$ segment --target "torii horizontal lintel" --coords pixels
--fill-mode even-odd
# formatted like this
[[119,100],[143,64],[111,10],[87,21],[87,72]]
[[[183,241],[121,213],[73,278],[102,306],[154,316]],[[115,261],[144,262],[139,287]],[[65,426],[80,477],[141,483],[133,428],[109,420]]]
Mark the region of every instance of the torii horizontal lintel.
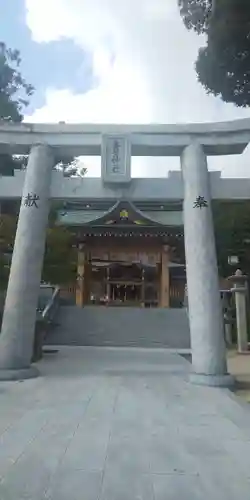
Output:
[[204,148],[205,153],[209,156],[238,154],[242,153],[250,141],[250,118],[232,121],[195,124],[172,124],[167,125],[155,124],[146,125],[96,124],[75,124],[61,123],[45,124],[29,123],[11,124],[0,120],[0,152],[9,152],[20,154],[28,154],[31,147],[38,143],[45,143],[50,145],[58,155],[70,155],[74,156],[87,155],[99,156],[101,153],[102,135],[111,135],[129,136],[131,143],[131,156],[180,156],[184,148],[194,141],[199,142]]

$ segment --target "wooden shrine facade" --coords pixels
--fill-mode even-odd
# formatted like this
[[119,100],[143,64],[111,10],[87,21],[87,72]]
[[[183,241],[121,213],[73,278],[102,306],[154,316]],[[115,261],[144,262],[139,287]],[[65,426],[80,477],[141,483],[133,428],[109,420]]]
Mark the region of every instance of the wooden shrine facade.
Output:
[[168,227],[145,215],[134,205],[127,201],[119,201],[103,215],[87,223],[74,227],[78,248],[78,261],[76,295],[76,304],[81,307],[87,304],[102,304],[108,306],[162,307],[166,308],[175,305],[181,305],[183,300],[185,283],[185,274],[183,240],[183,232],[181,227]]

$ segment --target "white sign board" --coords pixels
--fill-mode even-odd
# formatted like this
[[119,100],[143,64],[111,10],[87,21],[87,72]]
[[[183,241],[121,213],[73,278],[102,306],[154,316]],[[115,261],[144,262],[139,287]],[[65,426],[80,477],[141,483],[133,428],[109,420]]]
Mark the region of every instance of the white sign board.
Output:
[[112,183],[126,183],[130,182],[131,178],[131,147],[129,137],[120,135],[106,135],[102,137],[102,178],[105,182]]

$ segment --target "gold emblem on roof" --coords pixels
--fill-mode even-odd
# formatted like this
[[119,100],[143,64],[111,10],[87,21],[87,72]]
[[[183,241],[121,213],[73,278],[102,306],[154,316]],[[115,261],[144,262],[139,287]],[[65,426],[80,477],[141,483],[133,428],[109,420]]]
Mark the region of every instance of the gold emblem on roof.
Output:
[[120,219],[124,220],[128,219],[128,217],[129,215],[127,210],[124,209],[120,211]]

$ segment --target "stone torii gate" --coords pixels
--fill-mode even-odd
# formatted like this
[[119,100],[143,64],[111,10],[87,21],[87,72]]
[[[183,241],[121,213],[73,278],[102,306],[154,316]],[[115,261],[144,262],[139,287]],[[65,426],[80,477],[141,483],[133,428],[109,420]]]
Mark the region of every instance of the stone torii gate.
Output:
[[250,119],[235,122],[189,125],[140,125],[130,126],[114,125],[20,124],[16,125],[0,123],[0,151],[21,154],[30,154],[24,184],[7,293],[0,338],[0,380],[11,380],[34,377],[38,374],[37,368],[30,366],[32,351],[36,313],[44,251],[46,230],[49,208],[50,190],[52,170],[57,158],[66,155],[102,155],[102,182],[109,190],[119,186],[125,189],[126,185],[133,182],[130,171],[131,155],[140,156],[180,156],[183,179],[183,197],[186,263],[189,304],[189,314],[193,369],[190,377],[193,382],[216,386],[229,386],[232,382],[232,377],[227,373],[226,352],[224,340],[222,311],[220,297],[211,205],[210,181],[207,166],[207,155],[241,154],[250,140]]

